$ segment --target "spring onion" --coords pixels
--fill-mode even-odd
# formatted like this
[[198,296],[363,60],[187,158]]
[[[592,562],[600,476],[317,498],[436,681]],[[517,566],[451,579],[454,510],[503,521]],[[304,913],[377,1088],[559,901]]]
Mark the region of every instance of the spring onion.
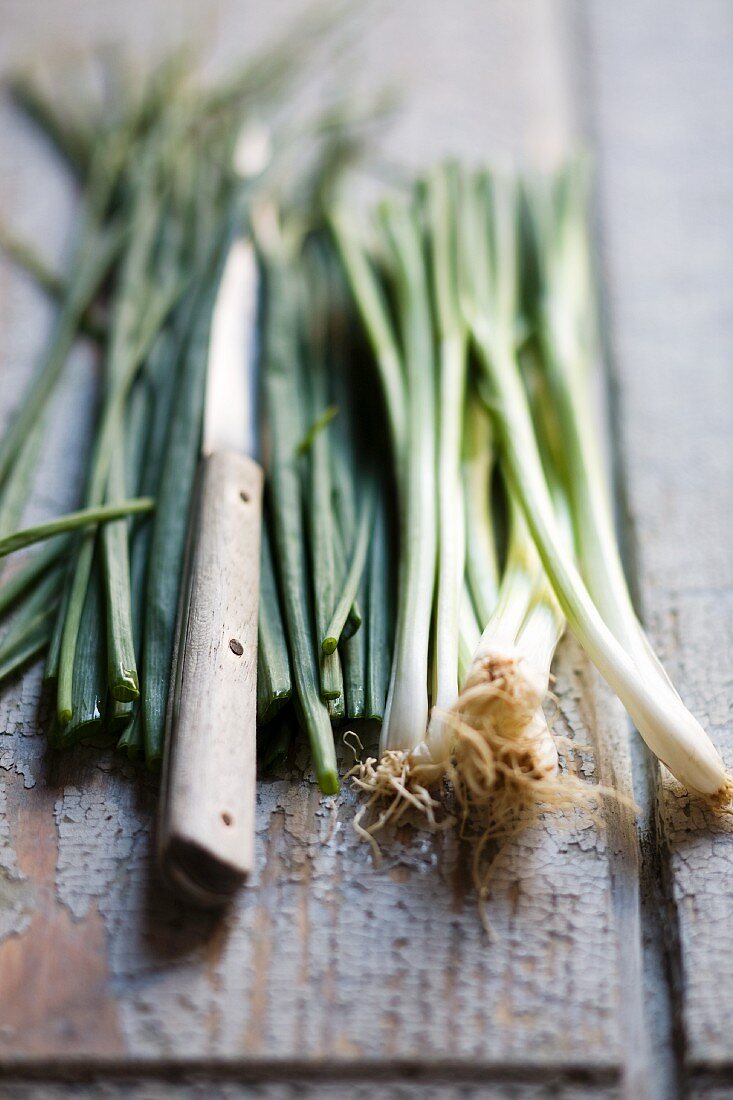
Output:
[[496,826],[503,819],[527,808],[540,796],[545,803],[562,799],[563,789],[554,789],[558,766],[557,751],[541,708],[548,688],[551,660],[564,628],[564,619],[546,579],[521,511],[509,496],[509,543],[495,608],[473,652],[460,695],[454,709],[451,778],[462,803],[472,811],[484,806]]
[[[107,675],[112,697],[118,702],[129,702],[140,696],[132,624],[132,608],[127,521],[123,519],[106,525],[102,533],[102,548],[105,576],[107,643]],[[125,496],[125,460],[122,439],[118,438],[110,465],[107,496],[114,500]]]
[[499,581],[499,564],[491,514],[493,494],[493,477],[496,456],[491,433],[491,421],[473,388],[467,396],[463,433],[464,454],[462,465],[463,492],[465,505],[466,580],[467,594],[478,622],[486,624],[491,617],[496,603]]
[[106,675],[106,653],[104,623],[104,588],[102,576],[102,565],[98,555],[93,555],[89,580],[85,593],[80,620],[79,642],[74,653],[74,673],[71,683],[69,715],[65,722],[58,722],[54,733],[55,747],[66,748],[102,731],[108,704],[108,691]]
[[424,741],[428,715],[428,660],[432,598],[436,558],[435,437],[432,429],[435,413],[432,329],[429,295],[420,233],[415,209],[397,202],[383,208],[382,214],[395,267],[405,360],[406,430],[404,451],[398,458],[398,491],[400,502],[400,537],[399,584],[401,599],[397,612],[395,647],[388,698],[380,742],[380,750],[411,751]]
[[347,622],[350,610],[358,596],[365,567],[371,534],[374,511],[374,491],[370,485],[365,495],[352,555],[340,594],[327,627],[322,637],[321,644],[324,653],[332,653],[338,645]]
[[264,409],[271,437],[269,500],[272,515],[273,547],[278,558],[283,610],[289,638],[293,678],[301,724],[308,733],[316,776],[324,794],[336,793],[339,788],[338,770],[328,708],[321,698],[317,658],[312,642],[314,634],[309,599],[309,586],[304,551],[304,527],[302,515],[302,481],[296,444],[304,436],[299,414],[302,398],[299,388],[299,372],[296,365],[297,333],[293,288],[279,260],[272,257],[267,267],[267,315],[263,370]]
[[[71,267],[59,275],[10,234],[0,234],[7,249],[52,300],[57,310],[50,345],[35,381],[0,444],[0,537],[0,555],[58,534],[58,558],[44,550],[0,587],[0,609],[18,609],[0,655],[5,670],[47,646],[46,678],[56,689],[56,717],[48,739],[56,747],[111,734],[133,759],[143,749],[151,768],[160,760],[189,504],[199,455],[210,314],[225,242],[246,223],[261,189],[261,176],[242,179],[231,171],[233,148],[256,105],[272,101],[304,66],[299,33],[278,42],[207,92],[193,86],[186,64],[164,62],[151,79],[135,84],[114,64],[105,69],[103,85],[114,94],[69,97],[69,86],[47,90],[33,78],[16,84],[17,98],[70,162],[83,192]],[[310,314],[325,333],[323,402],[317,397],[315,424],[296,461],[298,479],[323,442],[324,502],[332,519],[323,547],[332,564],[331,588],[317,632],[311,619],[310,567],[318,528],[316,508],[297,530],[298,592],[293,592],[293,554],[282,563],[282,513],[271,507],[264,547],[276,550],[265,575],[260,626],[262,717],[270,717],[294,695],[299,720],[315,736],[317,774],[325,792],[338,788],[332,725],[346,715],[346,667],[351,713],[362,714],[366,699],[367,624],[364,620],[373,505],[351,474],[346,487],[357,489],[359,521],[341,522],[331,480],[335,469],[329,439],[339,365],[331,354],[331,255],[318,279],[327,300]],[[90,329],[98,337],[102,364],[97,417],[80,510],[28,531],[16,530],[43,444],[45,419],[73,340]],[[284,183],[284,194],[305,237],[330,253],[333,243],[322,227],[312,234],[313,212],[343,159],[347,124],[329,112],[307,128],[314,139],[308,166]],[[307,676],[328,632],[336,640],[333,654],[324,654],[335,675],[326,705]],[[296,491],[287,471],[273,478],[272,501]],[[284,435],[275,451],[275,465],[291,463],[296,442]],[[308,19],[300,29],[311,42],[325,23]],[[358,433],[352,422],[339,445],[348,451]],[[347,333],[341,362],[350,373],[351,340]],[[292,316],[293,332],[304,331],[305,312]],[[373,668],[382,671],[390,652],[385,646]],[[273,146],[281,156],[288,143],[275,134]],[[375,679],[375,695],[383,708],[384,685]],[[278,385],[278,352],[274,354],[273,387]],[[309,248],[298,247],[305,272]],[[53,599],[45,599],[53,577]]]
[[260,610],[258,622],[258,721],[261,726],[270,722],[291,697],[292,692],[289,656],[273,563],[268,523],[266,518],[262,528],[260,586]]
[[180,580],[182,571],[188,521],[188,507],[181,508],[181,501],[188,502],[193,489],[199,453],[210,321],[217,281],[208,271],[201,278],[197,294],[188,305],[194,312],[190,330],[186,327],[187,347],[175,401],[162,471],[149,553],[143,651],[143,719],[146,759],[150,767],[157,768],[162,758],[167,694],[173,655]]
[[[438,760],[445,759],[450,751],[450,731],[445,726],[443,715],[456,705],[458,694],[459,624],[465,562],[465,524],[461,477],[461,447],[467,362],[467,339],[457,294],[457,228],[453,214],[457,182],[451,169],[444,165],[432,175],[427,186],[427,199],[434,305],[438,333],[437,438],[438,548],[435,606],[433,616],[432,704],[434,709],[431,725],[430,753]],[[437,738],[442,735],[443,745]]]
[[55,538],[68,532],[93,528],[98,525],[114,521],[126,516],[151,512],[155,506],[155,501],[150,498],[137,498],[83,509],[66,514],[56,519],[14,532],[0,539],[0,558],[39,542]]
[[[716,801],[729,798],[730,782],[726,767],[702,727],[677,696],[645,647],[628,651],[611,630],[590,595],[564,543],[544,475],[527,398],[519,369],[513,340],[494,328],[488,301],[478,294],[464,296],[466,315],[480,362],[509,485],[521,506],[546,571],[568,623],[588,655],[626,707],[639,732],[655,754],[685,786]],[[505,180],[493,190],[489,211],[494,270],[510,268],[517,263],[517,190],[512,181]]]
[[[312,549],[311,563],[316,631],[321,638],[326,638],[331,614],[337,599],[336,534],[333,504],[332,474],[330,452],[330,430],[314,431],[312,427],[305,437],[312,440],[306,452],[301,445],[298,449],[307,463],[309,536]],[[308,370],[303,372],[302,387],[309,395],[310,414],[314,425],[322,420],[330,401],[327,376],[328,336],[328,302],[323,274],[323,266],[315,249],[309,258],[308,309]],[[321,697],[326,700],[337,700],[343,695],[344,687],[340,655],[334,646],[323,647],[318,657],[319,663]]]
[[[358,767],[356,783],[379,812],[375,828],[417,807],[433,825],[450,823],[440,792],[451,782],[460,808],[489,833],[514,824],[526,809],[575,799],[543,711],[554,651],[567,624],[624,703],[646,742],[686,786],[722,804],[733,788],[723,762],[672,686],[637,619],[623,573],[591,400],[592,371],[597,349],[584,174],[574,165],[549,179],[521,186],[513,174],[442,164],[400,195],[391,195],[358,228],[342,196],[331,213],[333,189],[357,136],[331,110],[306,131],[312,141],[305,168],[288,174],[303,145],[274,139],[272,165],[245,179],[231,168],[249,110],[289,84],[296,68],[290,36],[207,92],[191,85],[187,66],[172,60],[138,90],[118,69],[108,74],[120,103],[80,102],[70,110],[31,81],[18,83],[15,93],[71,164],[84,193],[69,271],[59,276],[4,230],[0,240],[53,300],[56,320],[36,377],[0,444],[0,558],[37,541],[52,540],[0,586],[0,616],[13,607],[14,617],[0,645],[0,680],[47,647],[46,677],[57,689],[52,745],[112,736],[129,758],[160,764],[189,512],[200,451],[210,323],[223,254],[232,234],[247,226],[255,237],[264,280],[259,347],[266,484],[259,621],[258,720],[266,730],[260,759],[283,762],[296,720],[309,737],[316,779],[326,795],[339,790],[334,727],[364,718],[381,720],[380,757]],[[37,467],[52,399],[74,341],[90,329],[98,336],[101,364],[97,418],[79,510],[27,530],[17,530]],[[304,24],[309,41],[321,22]]]
[[389,686],[391,645],[391,602],[389,561],[391,554],[388,526],[384,501],[379,501],[376,508],[375,521],[369,553],[367,587],[367,640],[365,699],[365,717],[382,721]]

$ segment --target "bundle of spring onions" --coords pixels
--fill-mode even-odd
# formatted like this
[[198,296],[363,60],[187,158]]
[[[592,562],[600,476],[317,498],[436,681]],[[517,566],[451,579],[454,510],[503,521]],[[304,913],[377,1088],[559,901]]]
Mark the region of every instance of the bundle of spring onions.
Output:
[[[366,225],[334,197],[343,166],[360,146],[357,120],[331,107],[311,125],[271,130],[270,157],[251,168],[252,123],[289,89],[307,41],[319,39],[323,23],[314,17],[214,89],[197,87],[180,57],[161,66],[152,79],[132,81],[115,67],[104,70],[105,95],[95,109],[90,95],[66,111],[63,96],[28,80],[15,86],[16,97],[55,143],[81,184],[82,202],[67,276],[61,278],[7,232],[0,241],[56,301],[57,315],[37,374],[0,444],[0,556],[44,539],[44,547],[0,581],[0,616],[15,613],[0,643],[0,682],[42,652],[54,716],[49,741],[60,748],[103,733],[153,768],[160,763],[188,512],[200,442],[210,320],[224,254],[234,232],[250,231],[257,246],[263,289],[259,323],[263,456],[267,476],[259,627],[258,716],[264,761],[286,759],[298,725],[308,735],[318,784],[327,795],[339,790],[335,732],[367,718],[382,721],[380,753],[357,768],[356,783],[380,809],[371,831],[417,807],[434,823],[447,779],[461,807],[498,832],[538,808],[587,800],[588,788],[560,771],[557,746],[543,711],[554,651],[567,624],[624,704],[647,744],[685,786],[721,808],[730,802],[731,780],[714,746],[671,685],[636,618],[620,562],[590,393],[597,356],[584,168],[573,163],[552,177],[523,180],[509,173],[441,165],[408,191],[386,199]],[[18,530],[69,351],[78,336],[95,342],[100,364],[96,420],[79,510],[35,529]]]
[[731,778],[708,736],[683,704],[662,668],[634,613],[621,566],[591,397],[592,375],[597,356],[587,216],[587,172],[575,162],[551,177],[524,182],[509,172],[465,170],[454,164],[441,165],[405,195],[387,198],[364,226],[342,204],[331,216],[333,236],[371,351],[392,441],[398,522],[399,571],[395,645],[379,758],[363,762],[355,781],[379,811],[368,834],[417,807],[434,822],[443,780],[450,780],[464,814],[479,813],[488,831],[512,828],[530,810],[588,800],[588,787],[559,771],[557,749],[543,712],[553,655],[566,623],[624,704],[645,741],[683,785],[720,807],[730,804]]
[[[0,641],[0,683],[45,653],[45,680],[53,714],[48,740],[57,749],[102,736],[155,769],[162,757],[167,697],[189,507],[199,457],[210,322],[223,256],[233,235],[247,228],[252,204],[267,191],[288,195],[290,206],[304,211],[350,150],[351,127],[333,105],[296,124],[283,109],[283,98],[335,15],[332,11],[309,14],[286,35],[213,87],[197,84],[187,58],[174,56],[145,78],[105,55],[75,69],[71,79],[23,78],[12,87],[17,103],[44,129],[81,186],[81,202],[66,276],[59,276],[29,247],[4,230],[0,242],[54,300],[57,313],[37,371],[0,444],[0,556],[44,540],[41,551],[11,565],[0,582],[0,617],[13,616]],[[17,529],[43,453],[44,438],[71,348],[79,336],[93,341],[99,364],[96,412],[78,511],[33,529]],[[312,494],[339,492],[332,530],[339,529],[341,557],[329,562],[331,592],[340,591],[342,565],[348,569],[346,623],[328,603],[327,650],[358,624],[375,499],[371,488],[363,497],[345,414],[325,459],[334,466],[313,479]],[[270,542],[264,545],[260,696],[263,724],[290,695],[290,660],[283,639]],[[336,712],[345,706],[342,682],[348,686],[348,713],[359,714],[377,705],[368,693],[361,641],[338,656],[324,654],[321,670]],[[299,312],[294,340],[308,339],[323,357],[342,354],[339,335],[318,325],[305,332],[306,312]],[[336,274],[325,267],[317,282],[326,296]],[[307,398],[317,408],[325,383],[322,379]],[[85,433],[73,424],[68,446],[78,446]],[[323,785],[337,784],[332,764],[327,763]],[[350,536],[354,523],[360,531],[355,557]],[[289,538],[275,525],[278,552]],[[323,440],[313,441],[321,465]],[[294,426],[300,413],[301,409],[286,412]],[[274,755],[284,742],[278,729]],[[273,492],[273,514],[281,512]]]
[[[266,282],[262,377],[264,420],[268,446],[258,668],[258,718],[262,727],[291,696],[296,716],[309,737],[316,776],[324,793],[335,793],[339,786],[333,727],[363,719],[383,719],[391,650],[390,535],[388,470],[375,443],[380,433],[380,410],[361,348],[353,341],[354,325],[340,270],[329,241],[322,230],[288,241],[287,225],[278,217],[258,229]],[[274,724],[277,743],[294,726],[288,709]]]

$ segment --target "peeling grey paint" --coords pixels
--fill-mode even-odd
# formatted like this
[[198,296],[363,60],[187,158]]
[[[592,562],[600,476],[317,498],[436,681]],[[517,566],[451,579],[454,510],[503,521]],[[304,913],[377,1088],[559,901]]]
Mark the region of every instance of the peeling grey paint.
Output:
[[117,877],[132,854],[133,838],[137,825],[115,798],[111,788],[103,799],[95,798],[95,789],[66,786],[54,810],[59,840],[56,885],[59,900],[68,907],[75,919],[80,920],[86,916],[94,899],[101,899],[108,895]]
[[[7,798],[6,779],[2,778],[0,782],[0,943],[10,935],[20,935],[29,927],[34,907],[34,888],[18,868],[16,854],[13,847],[10,827],[7,815]],[[5,750],[0,761],[0,766],[6,771],[13,770],[9,752]]]

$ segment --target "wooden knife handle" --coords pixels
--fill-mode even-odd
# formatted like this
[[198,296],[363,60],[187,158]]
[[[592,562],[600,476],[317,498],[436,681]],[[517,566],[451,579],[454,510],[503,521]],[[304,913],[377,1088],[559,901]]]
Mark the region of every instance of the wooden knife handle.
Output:
[[159,862],[168,881],[189,900],[204,906],[222,905],[246,879],[253,866],[256,758],[256,691],[262,480],[262,470],[255,461],[235,452],[218,452],[202,459],[188,546],[170,694],[158,840]]

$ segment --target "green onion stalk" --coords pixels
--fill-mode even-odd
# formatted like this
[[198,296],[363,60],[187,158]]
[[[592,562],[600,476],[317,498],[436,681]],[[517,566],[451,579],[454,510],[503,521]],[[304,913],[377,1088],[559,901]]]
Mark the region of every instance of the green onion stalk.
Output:
[[260,601],[258,623],[258,660],[257,705],[258,724],[260,728],[267,726],[292,696],[290,660],[274,568],[268,520],[265,515],[262,527]]
[[482,625],[489,622],[497,602],[499,585],[499,564],[492,512],[493,488],[496,457],[490,419],[474,386],[468,385],[463,425],[461,474],[465,533],[465,570],[459,615],[459,684],[465,684],[482,632]]
[[444,716],[455,706],[458,696],[460,620],[466,552],[461,460],[462,456],[462,435],[467,366],[467,335],[460,309],[457,290],[458,240],[452,211],[457,180],[451,166],[442,166],[435,171],[428,182],[426,201],[429,235],[434,307],[438,333],[437,400],[437,447],[438,549],[435,606],[433,616],[432,711],[427,740],[431,755],[437,761],[446,760],[451,748],[451,729]]
[[[636,625],[632,630],[628,612],[608,609],[604,586],[612,531],[606,527],[603,559],[593,561],[599,567],[591,594],[564,540],[547,483],[514,342],[507,330],[494,325],[490,299],[477,292],[464,298],[464,307],[478,358],[510,488],[521,507],[551,585],[573,633],[626,708],[648,746],[685,787],[708,797],[714,805],[729,804],[732,783],[723,761],[699,722],[682,703],[646,642],[641,643]],[[492,179],[488,209],[489,232],[481,237],[491,253],[494,274],[515,265],[518,251],[518,190],[514,181]],[[590,412],[574,389],[572,421],[579,436],[582,430],[586,444],[592,438]],[[601,484],[597,466],[592,465],[585,471],[586,489],[595,498]],[[572,325],[572,317],[565,306],[557,323],[564,334]],[[571,465],[584,464],[587,451],[579,444]],[[581,564],[589,577],[589,548],[583,550],[581,538]],[[555,346],[558,360],[570,355],[570,345]],[[573,388],[576,379],[567,369],[566,385]],[[580,519],[574,506],[573,516],[576,526]],[[577,500],[578,484],[570,498]]]
[[635,612],[626,581],[614,529],[614,522],[603,459],[594,422],[592,370],[599,357],[591,255],[587,229],[588,177],[585,162],[572,161],[550,181],[527,191],[531,230],[529,235],[534,262],[530,265],[538,275],[533,308],[539,345],[539,369],[551,400],[566,456],[565,469],[581,573],[590,593],[611,631],[635,659],[646,665],[650,660],[666,677]]
[[[327,429],[313,433],[304,455],[307,462],[308,519],[310,540],[315,624],[318,637],[322,644],[318,653],[321,698],[327,701],[343,699],[344,687],[341,656],[337,651],[338,636],[331,641],[330,619],[337,600],[338,588],[336,556],[336,521],[333,508],[332,466],[330,452],[330,433]],[[310,418],[313,423],[323,415],[329,404],[327,365],[328,304],[321,262],[316,245],[303,259],[307,277],[306,308],[303,312],[308,318],[305,340],[308,351],[309,369],[303,372],[303,388],[309,390]]]
[[436,406],[433,337],[429,290],[417,213],[413,206],[398,201],[382,207],[383,223],[394,266],[405,370],[406,417],[404,446],[397,456],[400,555],[398,577],[400,600],[397,613],[395,651],[380,745],[381,751],[413,752],[424,746],[428,720],[428,678],[432,601],[436,573],[437,531],[435,480],[436,455],[434,423]]
[[[135,498],[102,505],[86,508],[31,527],[22,529],[0,539],[0,558],[40,542],[55,539],[70,532],[90,530],[97,525],[112,522],[126,516],[146,513],[153,510],[156,502],[151,498]],[[48,561],[53,560],[58,545],[49,554]],[[5,583],[10,587],[12,580]]]
[[[431,793],[447,774],[469,802],[497,785],[499,742],[488,738],[499,718],[512,732],[497,735],[504,741],[531,726],[541,760],[530,769],[545,776],[557,771],[557,755],[539,706],[546,689],[553,644],[529,688],[517,689],[525,663],[514,645],[523,630],[531,640],[533,616],[549,618],[547,593],[540,593],[541,568],[521,515],[515,507],[509,562],[500,591],[491,508],[494,456],[489,421],[468,378],[467,329],[461,305],[462,229],[457,217],[461,180],[454,166],[442,166],[430,175],[417,204],[391,203],[382,208],[388,271],[394,283],[398,334],[387,307],[387,294],[373,264],[342,216],[332,219],[338,247],[380,378],[392,434],[400,524],[400,595],[392,673],[378,760],[368,759],[356,769],[355,783],[368,797],[365,810],[387,798],[388,805],[365,832],[370,833],[415,806],[434,823],[438,803]],[[511,644],[515,692],[499,714],[504,681],[486,685],[490,653],[505,655]],[[562,615],[555,616],[554,642],[561,632]]]
[[[151,195],[149,204],[144,204],[141,194],[138,198],[136,224],[121,270],[106,366],[105,389],[86,490],[86,501],[89,507],[102,505],[107,495],[110,469],[116,465],[121,479],[125,476],[119,452],[127,398],[140,366],[144,351],[136,337],[140,313],[146,301],[144,271],[157,223],[158,210]],[[108,643],[113,681],[110,686],[113,696],[121,701],[136,698],[139,693],[137,671],[132,637],[126,526],[118,525],[106,542],[104,588],[107,610],[117,609],[108,620]],[[95,549],[95,535],[87,532],[80,541],[73,568],[68,605],[64,609],[58,673],[57,720],[62,728],[73,716],[73,683],[76,665],[75,656],[87,590],[92,572]]]
[[391,647],[390,552],[388,524],[384,501],[380,499],[376,503],[375,520],[372,534],[366,578],[367,598],[367,644],[365,684],[365,718],[382,722],[389,684]]
[[[393,318],[384,281],[374,258],[342,209],[332,215],[330,224],[347,282],[371,351],[386,411],[394,469],[398,524],[398,593],[394,643],[387,698],[382,725],[378,758],[367,757],[352,771],[353,784],[367,796],[358,817],[357,828],[374,843],[371,834],[389,821],[396,822],[414,805],[434,821],[437,803],[429,791],[445,772],[442,730],[436,730],[437,757],[432,756],[428,726],[432,619],[438,548],[438,503],[436,491],[436,382],[431,290],[424,251],[422,209],[412,200],[393,200],[382,205],[380,222],[388,269],[394,281],[397,323]],[[389,803],[366,830],[359,823],[362,817],[387,798]],[[458,652],[448,673],[449,693],[457,692]],[[377,541],[372,544],[372,564],[384,547],[380,516]],[[376,592],[384,580],[370,567],[370,584]],[[369,622],[370,648],[372,631],[379,618]],[[377,662],[373,651],[368,662],[376,670]],[[456,599],[460,608],[461,575]],[[367,701],[367,711],[377,710]]]
[[485,409],[475,388],[471,387],[467,396],[463,430],[462,482],[465,512],[465,580],[466,598],[477,622],[487,624],[496,605],[499,581],[499,565],[492,518],[493,485],[496,456],[490,418]]
[[328,707],[322,698],[318,660],[311,642],[315,635],[305,548],[303,509],[303,489],[297,441],[303,438],[301,372],[298,363],[297,303],[291,276],[279,256],[280,243],[260,239],[261,248],[267,249],[266,274],[266,313],[262,376],[263,411],[270,437],[269,476],[267,508],[271,524],[273,556],[277,562],[284,621],[288,636],[296,711],[301,725],[308,733],[317,780],[324,794],[335,794],[339,788],[338,770]]
[[[457,618],[453,620],[452,638],[457,641],[461,688],[443,719],[447,771],[464,812],[480,811],[485,827],[504,826],[509,817],[536,804],[561,801],[557,751],[541,706],[548,689],[551,660],[566,623],[546,578],[523,515],[511,491],[506,494],[508,535],[506,561],[499,586],[492,498],[495,457],[492,432],[475,386],[470,386],[465,403],[459,389],[460,411],[453,455],[463,460],[453,468],[460,481],[452,488],[451,499],[464,502],[466,542],[463,589],[455,585]],[[515,265],[496,271],[490,253],[478,243],[490,233],[485,211],[492,199],[488,180],[455,176],[444,216],[456,238],[453,264],[445,253],[434,264],[445,280],[436,301],[440,332],[446,330],[445,316],[451,317],[455,332],[467,323],[465,305],[481,286],[494,333],[504,333],[507,340],[515,339],[518,297]],[[440,554],[444,554],[456,524],[454,518],[440,526]],[[440,412],[445,416],[445,397]]]
[[[579,799],[573,784],[560,780],[557,750],[542,709],[555,650],[566,621],[546,575],[512,484],[505,484],[509,538],[505,565],[500,584],[492,503],[497,453],[503,468],[500,440],[485,407],[486,379],[469,377],[468,336],[473,336],[471,303],[478,298],[486,305],[492,339],[515,346],[519,305],[516,255],[499,269],[495,258],[512,226],[492,223],[493,185],[489,177],[467,180],[450,164],[432,173],[413,204],[393,202],[382,208],[387,273],[382,277],[342,216],[332,220],[337,244],[381,381],[392,434],[400,526],[400,594],[391,680],[378,760],[369,758],[355,769],[355,785],[368,796],[362,812],[381,806],[375,821],[362,830],[369,838],[387,822],[397,823],[411,808],[419,809],[432,825],[448,821],[434,792],[449,777],[465,815],[479,811],[484,829],[505,828],[527,809]],[[393,290],[396,324],[389,310],[389,288]]]

